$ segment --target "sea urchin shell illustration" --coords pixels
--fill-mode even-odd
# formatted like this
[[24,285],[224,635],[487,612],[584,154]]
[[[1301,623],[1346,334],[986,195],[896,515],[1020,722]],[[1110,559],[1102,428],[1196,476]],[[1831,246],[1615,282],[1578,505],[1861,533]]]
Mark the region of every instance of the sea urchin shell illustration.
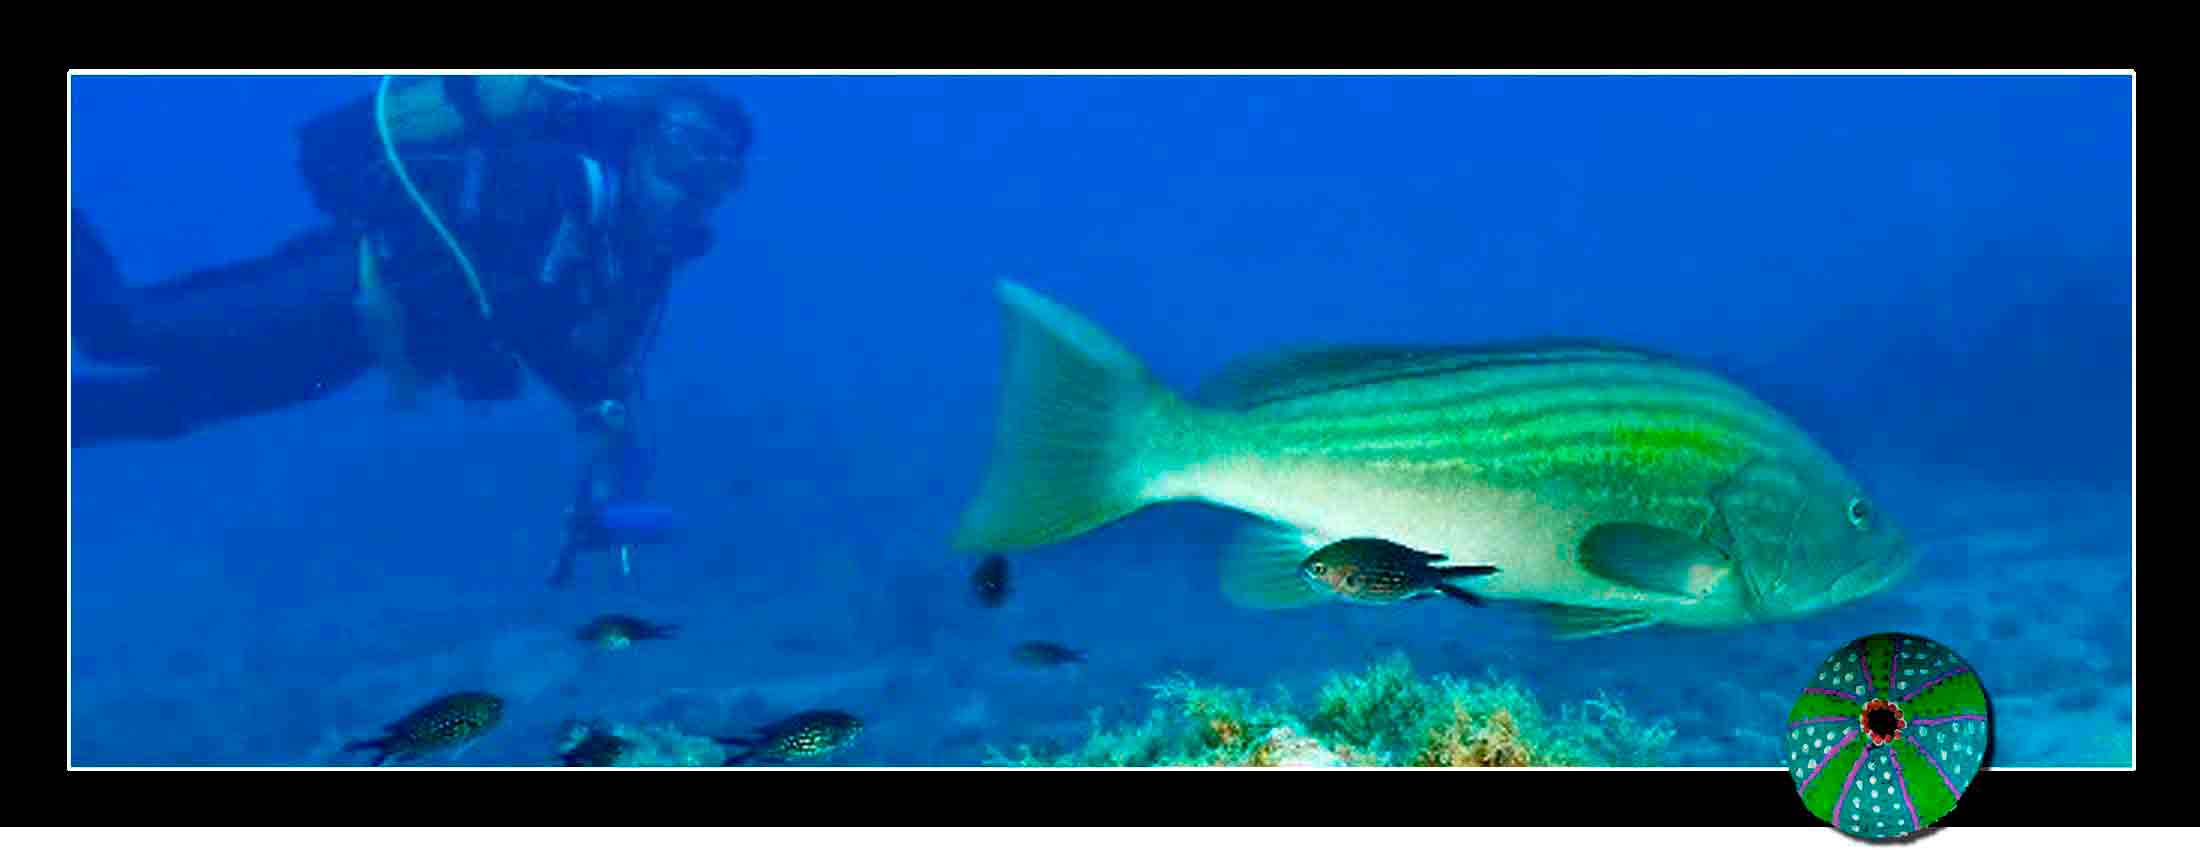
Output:
[[1959,656],[1936,642],[1912,635],[1883,632],[1855,640],[1828,657],[1803,689],[1789,716],[1784,742],[1788,769],[1808,810],[1844,832],[1864,838],[1893,838],[1919,831],[1951,812],[1984,762],[1990,727],[1986,697],[1976,673]]

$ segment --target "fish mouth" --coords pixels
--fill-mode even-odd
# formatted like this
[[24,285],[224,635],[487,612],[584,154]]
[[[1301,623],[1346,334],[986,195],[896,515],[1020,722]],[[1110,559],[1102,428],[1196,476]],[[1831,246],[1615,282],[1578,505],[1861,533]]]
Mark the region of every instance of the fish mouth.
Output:
[[1905,545],[1882,557],[1867,560],[1836,577],[1826,590],[1833,603],[1838,604],[1878,593],[1906,578],[1914,569],[1919,559],[1918,553],[1912,548]]
[[1912,571],[1917,560],[1916,553],[1906,547],[1897,553],[1860,561],[1823,582],[1815,582],[1799,587],[1782,582],[1770,588],[1745,585],[1745,610],[1751,622],[1778,622],[1798,619],[1878,593],[1898,582]]

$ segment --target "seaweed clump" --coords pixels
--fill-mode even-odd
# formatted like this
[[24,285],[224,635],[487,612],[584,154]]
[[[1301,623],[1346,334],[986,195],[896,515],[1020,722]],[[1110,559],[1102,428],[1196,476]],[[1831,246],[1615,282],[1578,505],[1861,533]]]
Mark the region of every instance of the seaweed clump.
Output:
[[1310,706],[1293,707],[1286,694],[1277,702],[1259,702],[1244,690],[1199,684],[1182,673],[1151,687],[1156,704],[1138,725],[1108,727],[1096,710],[1089,738],[1074,750],[1042,754],[1025,745],[1012,757],[995,752],[992,764],[1018,766],[1381,766],[1490,767],[1553,766],[1653,766],[1661,763],[1674,732],[1665,720],[1644,725],[1608,696],[1561,706],[1556,717],[1548,715],[1528,687],[1492,672],[1479,680],[1417,676],[1401,652],[1380,660],[1359,673],[1331,675]]
[[716,767],[724,761],[728,750],[712,738],[687,734],[667,724],[645,726],[620,723],[608,724],[592,722],[568,724],[559,747],[560,755],[568,766],[613,767]]

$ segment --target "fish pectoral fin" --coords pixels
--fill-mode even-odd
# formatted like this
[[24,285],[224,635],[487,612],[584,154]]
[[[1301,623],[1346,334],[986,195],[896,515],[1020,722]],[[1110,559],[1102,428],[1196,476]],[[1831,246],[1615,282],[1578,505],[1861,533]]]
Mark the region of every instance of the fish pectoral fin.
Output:
[[1648,613],[1636,610],[1602,608],[1551,603],[1540,603],[1538,613],[1559,640],[1569,640],[1614,634],[1655,625],[1655,620]]
[[1733,568],[1728,555],[1699,536],[1667,528],[1639,523],[1600,523],[1582,536],[1577,559],[1584,569],[1600,577],[1636,589],[1687,599],[1701,598],[1714,581]]
[[1300,572],[1301,565],[1315,550],[1307,545],[1299,529],[1278,523],[1262,521],[1245,528],[1224,553],[1220,572],[1222,593],[1232,603],[1240,607],[1256,609],[1287,609],[1305,607],[1324,601],[1324,595],[1305,581]]

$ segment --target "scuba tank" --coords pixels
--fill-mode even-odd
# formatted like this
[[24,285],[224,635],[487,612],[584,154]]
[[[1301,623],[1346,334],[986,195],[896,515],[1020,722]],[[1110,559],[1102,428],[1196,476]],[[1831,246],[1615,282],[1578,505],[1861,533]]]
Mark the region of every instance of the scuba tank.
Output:
[[501,75],[497,76],[427,78],[390,85],[382,106],[390,143],[401,146],[428,145],[456,142],[486,127],[506,128],[533,123],[549,127],[559,116],[570,114],[573,99],[587,97],[586,91],[570,83],[535,75]]
[[509,132],[539,134],[552,138],[576,137],[583,132],[578,116],[596,96],[577,85],[545,76],[498,76],[389,79],[383,89],[310,120],[299,129],[301,173],[318,208],[340,221],[368,218],[390,205],[384,130],[389,144],[406,152],[448,152],[487,133]]

